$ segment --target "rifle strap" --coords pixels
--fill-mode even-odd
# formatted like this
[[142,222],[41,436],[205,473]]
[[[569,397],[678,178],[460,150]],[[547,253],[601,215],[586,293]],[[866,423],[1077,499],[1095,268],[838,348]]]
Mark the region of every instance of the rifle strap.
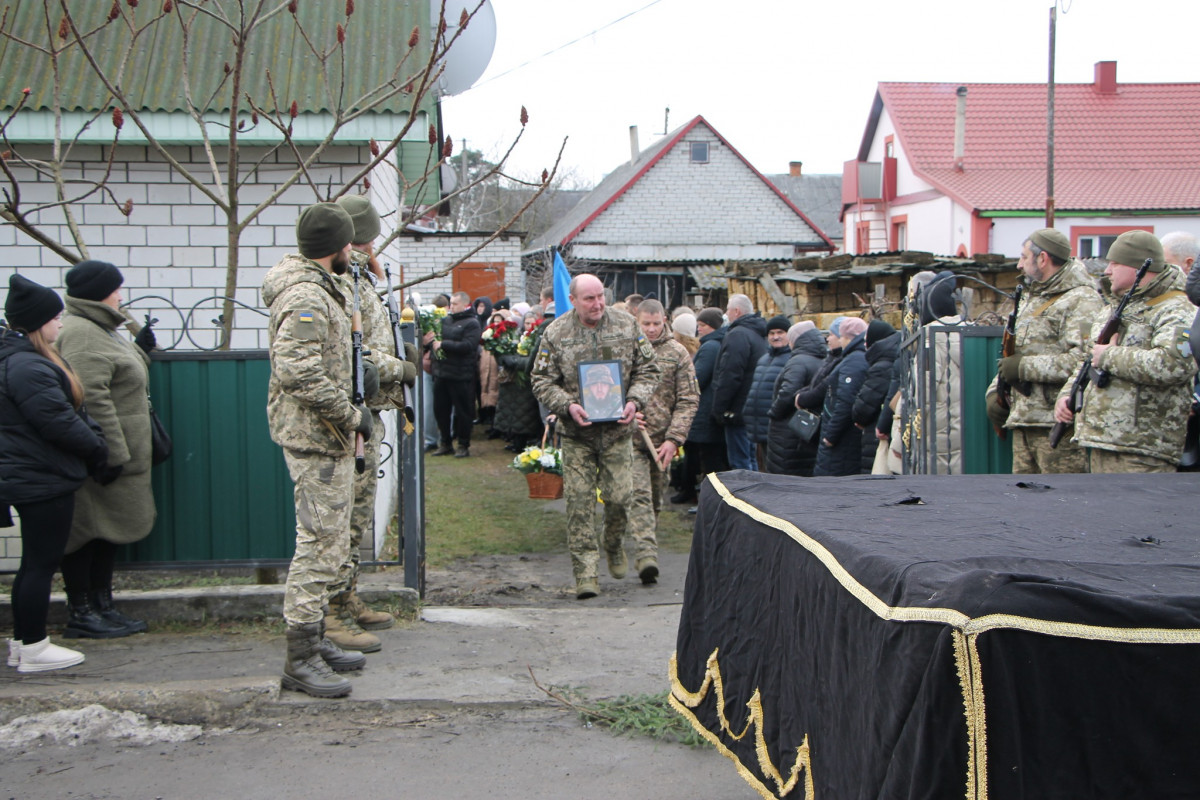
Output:
[[1146,302],[1147,307],[1152,307],[1172,298],[1177,297],[1185,296],[1184,292],[1180,290],[1171,290],[1160,295]]
[[1038,317],[1040,316],[1053,305],[1064,297],[1066,293],[1063,293],[1055,296],[1036,309],[1030,317]]

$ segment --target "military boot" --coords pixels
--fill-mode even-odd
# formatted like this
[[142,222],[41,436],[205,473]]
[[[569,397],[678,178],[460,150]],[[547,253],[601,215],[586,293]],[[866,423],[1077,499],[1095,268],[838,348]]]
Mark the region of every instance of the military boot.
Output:
[[576,595],[576,599],[583,600],[593,598],[599,595],[599,587],[597,578],[583,578],[577,580]]
[[347,672],[362,669],[366,663],[366,656],[359,652],[347,651],[340,648],[325,635],[325,629],[324,620],[320,624],[321,643],[319,649],[320,656],[335,673]]
[[657,578],[659,574],[659,569],[655,557],[645,557],[637,560],[636,566],[639,577],[642,583],[647,585],[657,583]]
[[349,681],[335,674],[321,656],[321,642],[320,623],[310,623],[289,628],[286,632],[287,644],[287,657],[280,685],[285,689],[304,692],[315,697],[342,697],[351,694],[352,687]]
[[382,630],[390,628],[394,625],[395,619],[390,613],[374,610],[368,607],[362,599],[356,594],[356,581],[343,595],[345,604],[350,608],[352,615],[359,626],[364,630]]
[[433,456],[437,456],[450,455],[454,453],[454,449],[449,442],[442,441],[432,453]]
[[348,606],[338,599],[343,595],[337,595],[331,599],[325,615],[325,636],[342,649],[368,653],[381,651],[381,642],[378,637],[363,630],[356,622]]
[[616,550],[606,550],[607,562],[609,573],[615,579],[622,579],[626,576],[628,568],[628,560],[624,547],[620,547]]

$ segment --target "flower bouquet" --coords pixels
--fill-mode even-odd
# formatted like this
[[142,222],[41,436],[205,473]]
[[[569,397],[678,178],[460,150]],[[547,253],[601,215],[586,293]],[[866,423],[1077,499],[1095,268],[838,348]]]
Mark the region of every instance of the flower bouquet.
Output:
[[481,335],[481,344],[489,352],[496,356],[516,353],[518,346],[518,323],[506,320],[498,320],[488,325]]
[[529,488],[529,496],[533,499],[556,499],[563,496],[561,450],[552,446],[531,445],[514,458],[510,466],[525,475]]
[[[441,339],[441,322],[447,315],[447,310],[443,307],[428,304],[419,306],[417,320],[420,336],[433,331],[436,341]],[[445,355],[440,348],[433,354],[437,359],[443,360]]]

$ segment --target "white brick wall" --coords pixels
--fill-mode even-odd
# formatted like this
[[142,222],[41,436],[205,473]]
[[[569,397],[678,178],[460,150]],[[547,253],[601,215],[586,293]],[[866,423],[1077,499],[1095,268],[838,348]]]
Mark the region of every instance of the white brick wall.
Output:
[[[126,277],[122,295],[138,319],[148,313],[158,318],[159,341],[165,345],[179,340],[178,349],[196,349],[183,332],[183,318],[202,299],[224,294],[227,232],[223,213],[146,147],[121,147],[108,185],[117,200],[134,199],[134,212],[128,219],[97,193],[72,209],[89,247],[89,256],[117,264]],[[256,306],[261,303],[259,288],[268,268],[295,248],[295,221],[301,209],[317,200],[311,188],[300,184],[290,187],[273,206],[266,208],[240,236],[237,300]],[[470,234],[402,235],[382,256],[392,264],[393,279],[409,281],[442,269],[477,246],[484,238]],[[67,265],[57,255],[9,227],[0,224],[0,241],[6,266],[42,284],[63,290]],[[515,301],[524,298],[524,276],[520,269],[520,237],[513,236],[493,242],[470,260],[506,263],[507,294]],[[366,147],[341,147],[310,173],[321,189],[350,178],[368,158]],[[240,194],[243,215],[268,195],[271,188],[291,173],[273,157],[257,171],[265,185],[246,184]],[[238,331],[233,343],[236,348],[265,348],[265,317],[240,309],[234,313]],[[190,322],[193,337],[202,347],[214,347],[218,340],[210,320],[219,315],[219,301],[203,303]],[[372,175],[372,199],[384,215],[397,205],[399,192],[390,167]],[[53,200],[53,184],[23,175],[22,194],[27,202]],[[70,241],[61,210],[47,209],[38,220],[47,234],[61,241]],[[198,177],[210,174],[199,149],[182,147],[171,149]],[[425,303],[438,292],[451,292],[451,276],[413,286]],[[92,147],[88,157],[99,163],[108,153]],[[148,295],[164,296],[180,309],[176,310]],[[260,154],[248,153],[242,163],[255,163]],[[36,147],[24,149],[30,157],[40,157]]]

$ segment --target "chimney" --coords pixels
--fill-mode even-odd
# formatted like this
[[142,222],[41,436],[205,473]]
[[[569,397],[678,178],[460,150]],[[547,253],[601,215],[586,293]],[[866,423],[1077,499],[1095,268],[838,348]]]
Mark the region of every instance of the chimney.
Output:
[[959,86],[956,91],[956,107],[954,137],[954,168],[959,171],[963,171],[963,163],[965,151],[966,100],[968,90],[966,86]]
[[1100,61],[1095,64],[1094,73],[1094,85],[1096,92],[1104,94],[1111,94],[1117,92],[1117,61]]
[[789,177],[801,177],[802,173],[802,161],[789,161]]
[[630,151],[631,153],[630,162],[631,166],[635,164],[640,154],[640,150],[638,132],[638,127],[632,124],[629,128]]

